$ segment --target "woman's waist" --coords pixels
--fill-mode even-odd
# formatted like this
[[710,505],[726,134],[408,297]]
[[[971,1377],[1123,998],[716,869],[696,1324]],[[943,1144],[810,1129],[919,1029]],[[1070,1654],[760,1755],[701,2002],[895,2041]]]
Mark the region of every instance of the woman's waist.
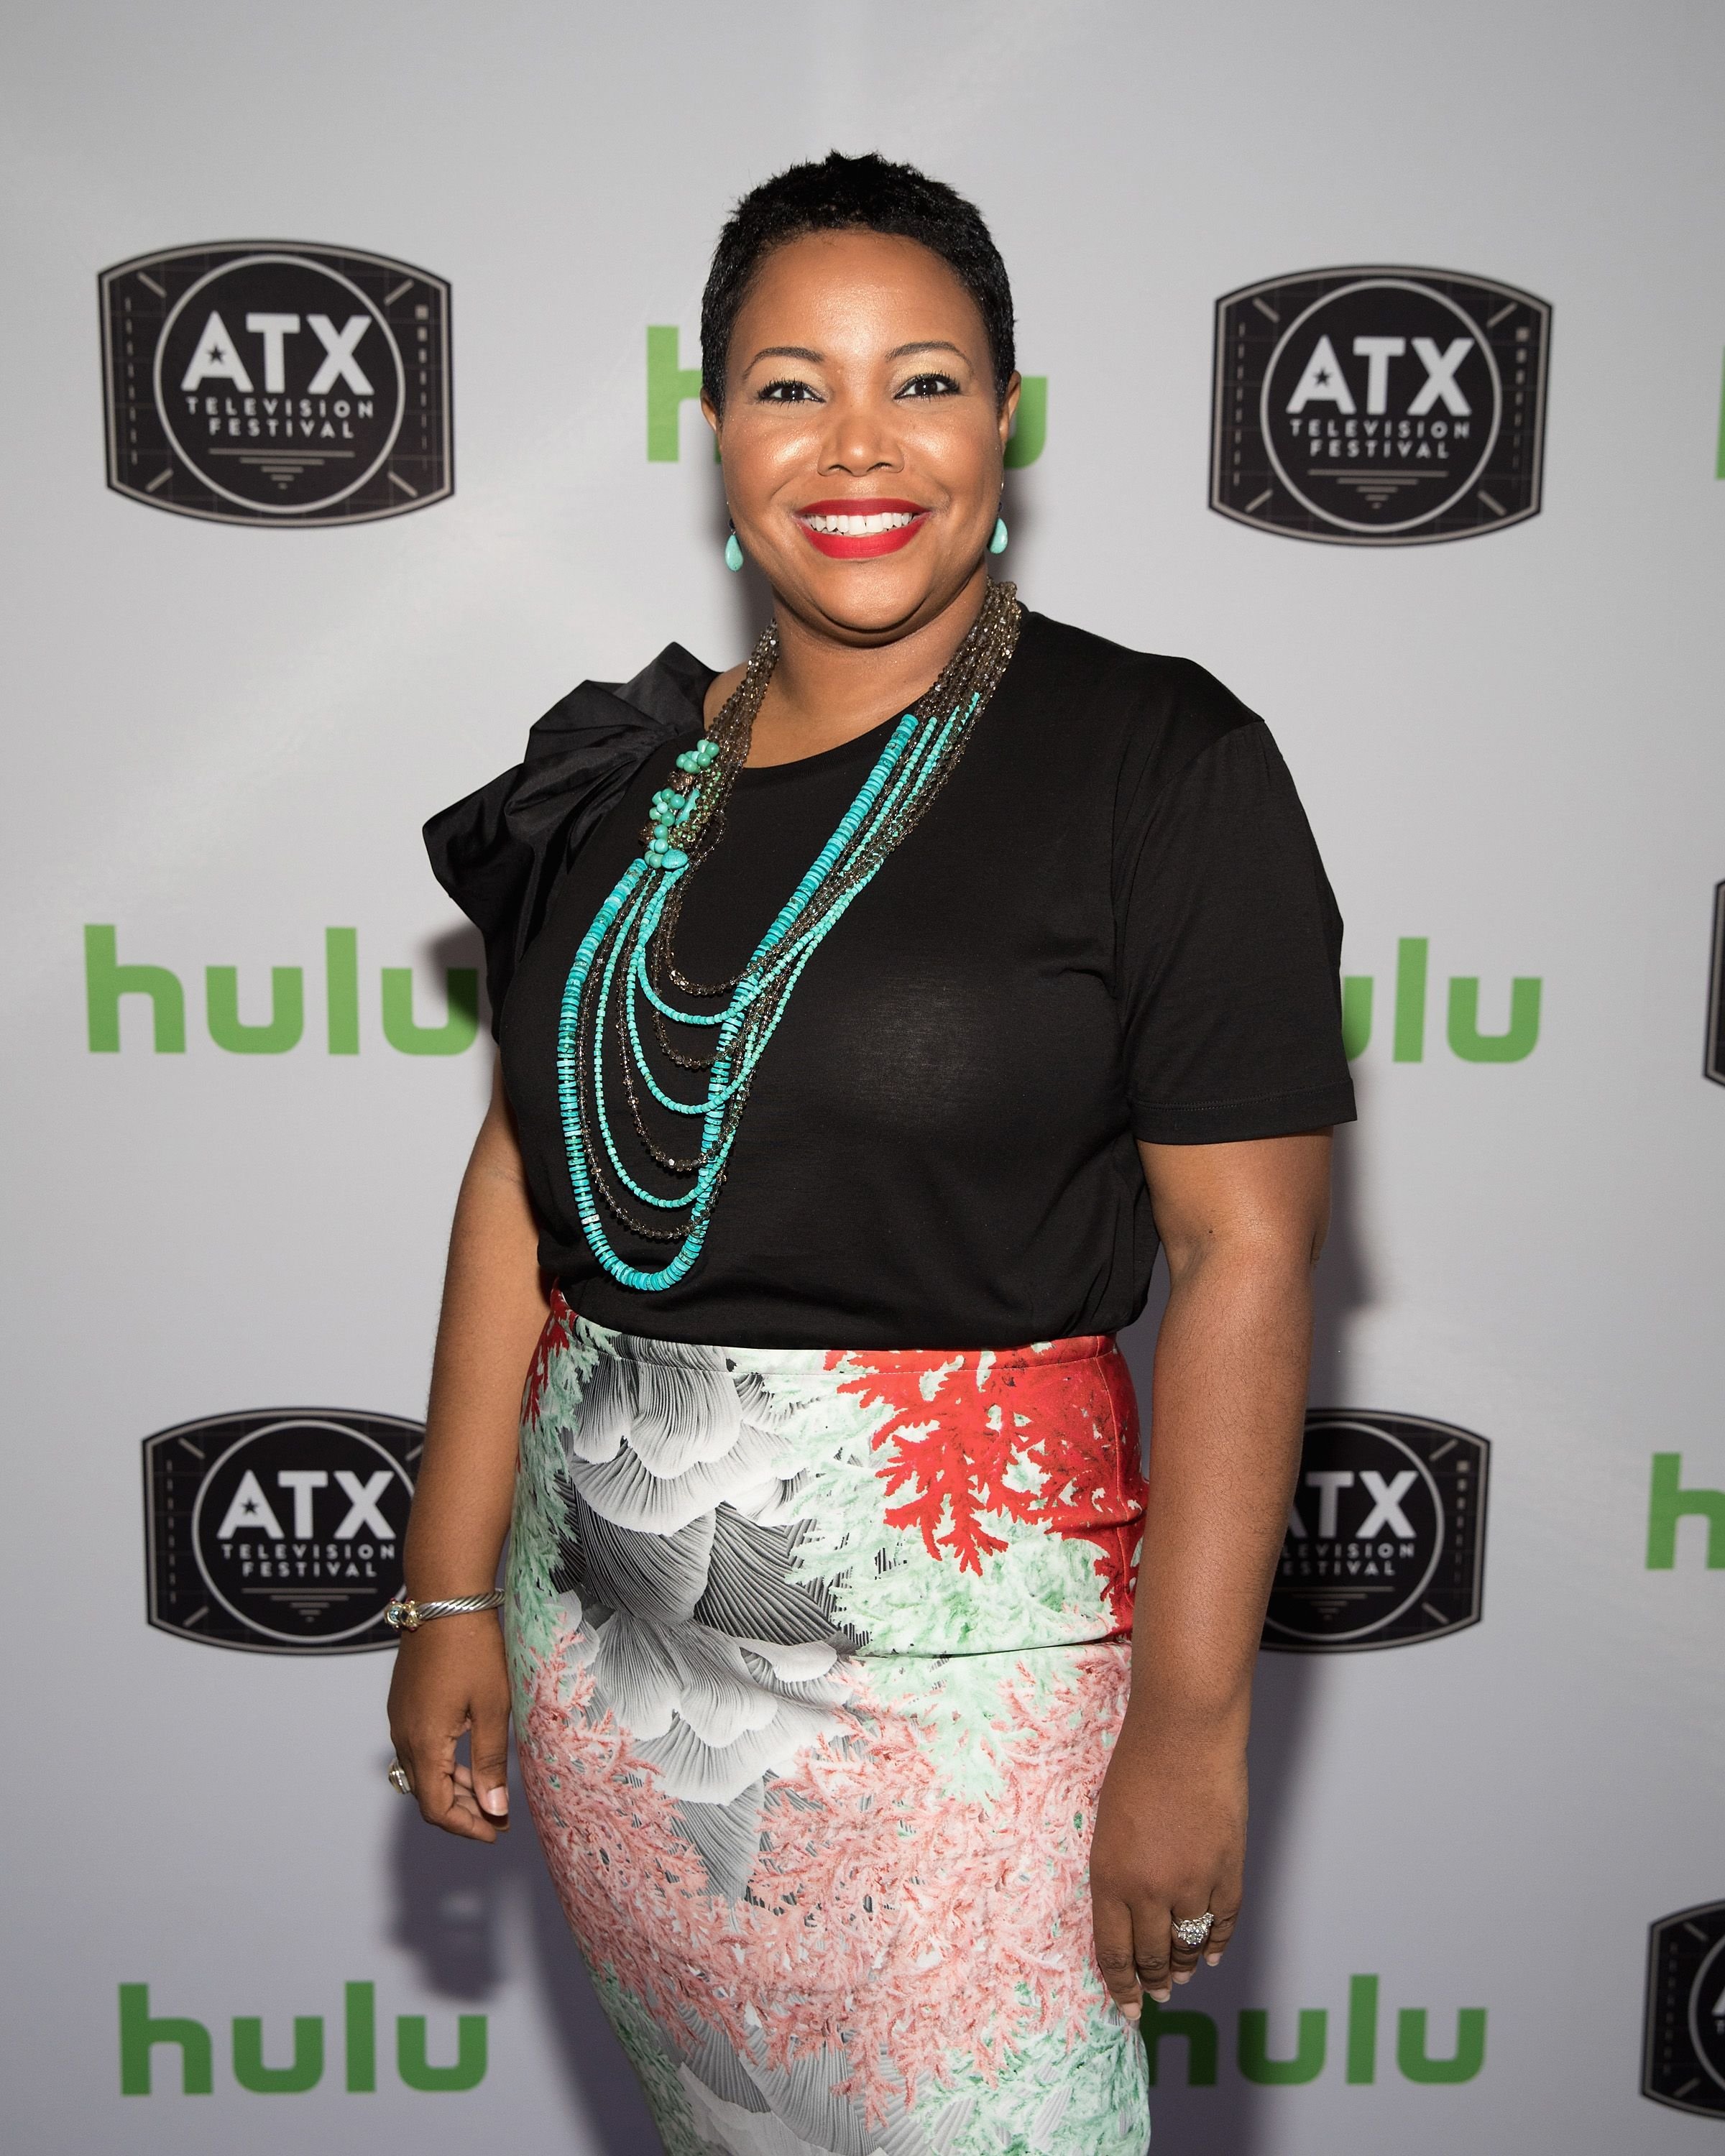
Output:
[[734,1268],[652,1295],[620,1287],[601,1272],[568,1262],[572,1254],[541,1244],[540,1265],[549,1286],[572,1314],[624,1339],[643,1338],[687,1345],[719,1344],[757,1353],[850,1351],[874,1353],[1005,1353],[1107,1339],[1137,1315],[1127,1290],[1113,1280],[1026,1281],[1005,1274],[993,1279],[952,1281],[942,1268],[938,1281],[899,1275],[881,1279],[841,1276],[820,1253],[807,1260],[783,1256],[783,1278],[771,1277],[764,1267],[740,1280]]
[[[670,1288],[649,1293],[620,1285],[601,1269],[576,1227],[572,1243],[549,1230],[541,1240],[540,1263],[572,1312],[611,1332],[696,1344],[720,1343],[754,1352],[863,1349],[874,1353],[1004,1353],[1112,1333],[1132,1323],[1142,1307],[1155,1245],[1143,1204],[1126,1195],[1117,1168],[1102,1184],[1050,1203],[965,1205],[964,1192],[895,1173],[890,1161],[879,1169],[885,1192],[872,1208],[856,1193],[832,1192],[813,1219],[775,1198],[728,1212],[732,1187],[727,1184],[699,1265]],[[644,1245],[629,1255],[644,1266],[664,1263],[666,1245]],[[912,1204],[901,1186],[915,1182]]]
[[616,1332],[575,1317],[556,1301],[529,1384],[522,1429],[522,1473],[566,1518],[569,1565],[593,1584],[616,1563],[644,1578],[667,1563],[673,1542],[726,1631],[762,1638],[766,1622],[880,1652],[941,1652],[1113,1635],[1127,1630],[1144,1493],[1132,1379],[1112,1337],[1094,1334],[1005,1349],[744,1349]]
[[723,1357],[742,1368],[799,1370],[817,1367],[890,1370],[917,1374],[963,1372],[984,1384],[993,1373],[1089,1362],[1119,1353],[1115,1334],[1106,1332],[1084,1332],[1042,1340],[1020,1340],[978,1346],[858,1341],[840,1347],[761,1338],[720,1342],[696,1330],[634,1331],[583,1316],[560,1281],[552,1290],[552,1314],[572,1331],[588,1337],[597,1352],[619,1358],[662,1364],[685,1357]]

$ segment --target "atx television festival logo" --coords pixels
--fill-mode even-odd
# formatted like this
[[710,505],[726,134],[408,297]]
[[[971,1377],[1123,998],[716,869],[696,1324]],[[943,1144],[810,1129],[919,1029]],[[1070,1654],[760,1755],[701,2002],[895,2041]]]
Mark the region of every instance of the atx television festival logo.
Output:
[[1462,538],[1526,520],[1539,511],[1550,307],[1509,285],[1446,271],[1351,267],[1268,279],[1225,295],[1217,305],[1210,506],[1225,516],[1286,536],[1350,545],[1404,545]]
[[284,1654],[348,1654],[393,1644],[382,1612],[401,1587],[401,1548],[424,1430],[420,1424],[388,1416],[321,1409],[277,1409],[228,1414],[177,1425],[143,1440],[149,1623],[183,1637],[244,1651]]
[[453,492],[449,284],[411,264],[351,249],[281,241],[180,247],[134,259],[100,274],[109,486],[136,500],[177,514],[258,526],[322,526],[372,520],[428,506]]
[[1651,2100],[1700,2116],[1725,2119],[1725,1900],[1681,1911],[1655,1922],[1650,1933],[1641,2092]]
[[1440,1636],[1478,1623],[1481,1611],[1488,1441],[1465,1430],[1414,1415],[1314,1409],[1307,1413],[1301,1461],[1263,1634],[1264,1647],[1299,1652],[1348,1652],[1396,1646]]

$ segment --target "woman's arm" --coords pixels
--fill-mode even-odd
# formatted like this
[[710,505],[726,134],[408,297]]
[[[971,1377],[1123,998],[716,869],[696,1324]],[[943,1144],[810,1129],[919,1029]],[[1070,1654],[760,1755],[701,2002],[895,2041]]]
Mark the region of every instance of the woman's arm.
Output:
[[[432,1378],[427,1437],[405,1544],[405,1589],[418,1600],[465,1597],[490,1591],[510,1517],[522,1388],[547,1307],[536,1263],[536,1230],[526,1188],[521,1153],[499,1074],[459,1193],[453,1227]],[[388,1706],[391,1734],[425,1820],[451,1832],[488,1842],[507,1824],[506,1751],[509,1697],[501,1626],[494,1612],[436,1619],[401,1637]],[[455,1759],[462,1732],[470,1732],[471,1768]]]
[[1204,1958],[1215,1961],[1232,1931],[1240,1902],[1247,1805],[1245,1753],[1253,1669],[1300,1453],[1311,1345],[1312,1270],[1327,1228],[1330,1134],[1322,1132],[1243,1143],[1139,1147],[1169,1268],[1170,1291],[1154,1358],[1148,1503],[1136,1605],[1132,1697],[1100,1799],[1091,1866],[1098,1964],[1117,2004],[1137,2020],[1144,1990],[1159,2002],[1194,1969],[1199,1954],[1171,1939],[1170,1919],[1215,1912]]

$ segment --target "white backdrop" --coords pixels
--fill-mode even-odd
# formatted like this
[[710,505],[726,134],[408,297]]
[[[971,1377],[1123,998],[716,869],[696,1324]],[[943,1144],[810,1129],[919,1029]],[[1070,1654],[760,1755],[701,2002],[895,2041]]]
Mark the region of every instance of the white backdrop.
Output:
[[[1685,1484],[1725,1489],[1718,1353],[1722,1092],[1701,1075],[1712,887],[1725,873],[1718,626],[1725,490],[1715,476],[1725,311],[1725,17],[1693,4],[1035,4],[600,10],[523,1],[63,5],[12,15],[0,82],[5,216],[6,916],[13,940],[6,1252],[12,1410],[0,1448],[13,1785],[7,1908],[8,2148],[188,2152],[527,2148],[633,2156],[651,2130],[566,1944],[525,1830],[496,1856],[433,1837],[383,1783],[385,1655],[263,1658],[146,1627],[139,1442],[191,1418],[286,1403],[420,1414],[449,1208],[486,1083],[485,1053],[405,1057],[380,1036],[378,968],[413,964],[424,1016],[469,949],[419,853],[420,819],[516,758],[527,723],[581,676],[624,677],[673,636],[718,665],[742,655],[754,595],[723,574],[715,471],[687,406],[678,461],[645,457],[645,329],[675,323],[690,365],[707,249],[736,194],[796,156],[872,146],[924,163],[980,202],[1014,276],[1023,367],[1049,379],[1046,448],[1009,483],[1009,567],[1031,604],[1133,644],[1199,658],[1270,719],[1299,780],[1349,924],[1346,970],[1376,980],[1378,1016],[1343,1155],[1314,1402],[1446,1420],[1492,1444],[1483,1622],[1390,1652],[1264,1658],[1250,1922],[1226,1969],[1182,1997],[1220,2032],[1216,2084],[1185,2087],[1185,2043],[1163,2044],[1158,2145],[1238,2156],[1700,2148],[1720,2128],[1639,2096],[1645,1928],[1723,1896],[1717,1674],[1725,1578],[1687,1520],[1671,1570],[1645,1565],[1651,1455],[1680,1451]],[[96,273],[151,249],[262,235],[373,250],[432,269],[453,288],[456,491],[421,514],[298,534],[175,518],[105,490]],[[1255,533],[1207,509],[1213,303],[1260,277],[1356,262],[1440,265],[1527,288],[1554,309],[1544,510],[1516,528],[1442,547],[1343,549]],[[114,923],[121,961],[170,967],[187,987],[187,1051],[157,1055],[136,998],[116,1055],[87,1045],[83,925]],[[270,967],[304,967],[311,1024],[291,1053],[235,1057],[212,1044],[201,988],[207,965],[238,966],[243,1013],[261,1018]],[[115,1999],[124,1982],[212,2032],[214,2093],[182,2095],[177,2052],[157,2048],[152,2095],[121,2094]],[[1466,1063],[1443,1046],[1442,983],[1479,976],[1483,1026],[1505,1024],[1512,975],[1544,983],[1538,1048],[1512,1065]],[[235,2086],[229,2025],[255,2015],[279,2065],[295,2016],[322,2016],[331,2062],[316,2088],[280,2101]],[[393,2067],[393,2017],[424,2015],[433,2061],[454,2059],[459,2013],[487,2017],[489,2070],[468,2093],[410,2092]],[[1327,2061],[1304,2086],[1257,2086],[1235,2064],[1240,2010],[1267,2010],[1271,2055],[1291,2056],[1299,2010],[1326,2011]],[[1395,2066],[1396,2015],[1427,2009],[1432,2055],[1454,2051],[1458,2009],[1486,2010],[1484,2066],[1459,2086],[1416,2083]],[[1391,1059],[1386,1000],[1402,937],[1430,938],[1435,1017],[1423,1062]],[[321,1029],[324,929],[358,929],[361,1052],[330,1056]],[[378,2092],[342,2086],[343,1984],[376,1984]],[[1381,1979],[1376,2078],[1344,2078],[1349,1978]]]

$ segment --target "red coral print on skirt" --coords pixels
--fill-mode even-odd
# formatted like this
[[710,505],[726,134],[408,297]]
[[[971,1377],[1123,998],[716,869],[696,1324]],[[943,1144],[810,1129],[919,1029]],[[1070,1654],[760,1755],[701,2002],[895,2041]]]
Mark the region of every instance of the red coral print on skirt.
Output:
[[1117,1631],[1130,1632],[1137,1553],[1147,1491],[1141,1470],[1139,1420],[1130,1374],[1111,1337],[1086,1337],[1004,1354],[832,1358],[850,1372],[842,1388],[886,1405],[892,1416],[875,1439],[889,1496],[912,1493],[885,1515],[891,1524],[917,1528],[931,1557],[954,1556],[961,1568],[980,1573],[983,1557],[1007,1547],[981,1522],[988,1512],[1091,1542]]

